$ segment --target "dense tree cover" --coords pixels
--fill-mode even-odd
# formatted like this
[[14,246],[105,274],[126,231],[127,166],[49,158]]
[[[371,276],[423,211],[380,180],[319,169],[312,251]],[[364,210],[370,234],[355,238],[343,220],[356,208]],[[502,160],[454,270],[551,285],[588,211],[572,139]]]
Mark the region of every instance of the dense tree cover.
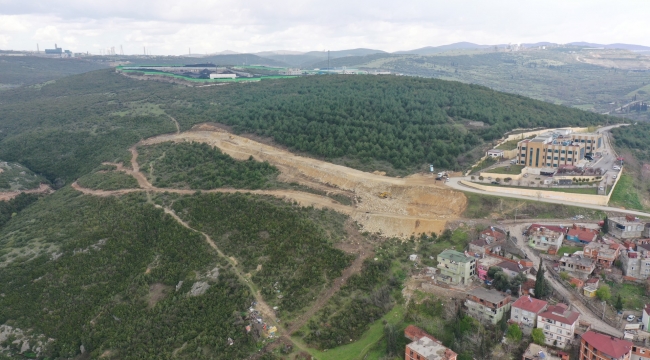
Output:
[[268,184],[268,180],[276,177],[279,171],[267,162],[257,162],[252,157],[247,161],[239,161],[222,152],[217,148],[204,143],[173,143],[169,142],[139,148],[139,161],[143,170],[148,176],[153,185],[160,187],[202,189],[211,189],[225,187],[256,189],[262,188]]
[[38,200],[38,196],[34,194],[21,193],[16,197],[10,200],[6,201],[0,201],[0,228],[9,221],[12,217],[17,216],[17,214],[30,205]]
[[99,171],[84,176],[78,179],[78,184],[83,187],[92,189],[107,190],[114,190],[132,188],[138,188],[138,181],[132,176],[123,172],[117,171]]
[[254,196],[243,194],[223,194],[219,193],[182,198],[174,202],[172,207],[177,214],[189,222],[192,227],[207,233],[224,252],[236,258],[243,271],[252,274],[252,281],[260,287],[262,294],[269,303],[278,305],[282,315],[292,315],[310,303],[322,288],[332,280],[341,275],[342,270],[352,261],[351,256],[333,247],[332,240],[324,228],[309,217],[308,211],[328,214],[328,210],[307,210],[273,198]]
[[640,122],[636,124],[628,126],[622,126],[611,130],[616,148],[626,148],[632,150],[633,154],[640,160],[645,161],[650,161],[650,123],[646,122]]
[[[439,80],[403,77],[353,76],[320,76],[281,81],[266,81],[252,86],[235,86],[198,93],[190,106],[182,106],[168,109],[171,113],[195,122],[214,121],[231,125],[239,132],[251,132],[270,137],[292,149],[331,159],[344,157],[358,158],[366,162],[374,160],[386,161],[399,170],[430,162],[438,167],[458,169],[468,164],[467,153],[486,141],[498,139],[508,130],[541,126],[554,127],[603,123],[606,118],[600,115],[554,105],[522,97],[496,92],[483,87]],[[462,125],[467,120],[482,121],[486,126],[470,131]]]
[[[214,121],[230,125],[238,132],[252,132],[269,137],[293,150],[334,160],[349,160],[354,167],[365,169],[380,166],[407,171],[427,162],[448,169],[462,168],[480,155],[482,145],[502,136],[504,132],[518,127],[589,125],[606,122],[603,116],[493,91],[483,87],[431,79],[367,76],[318,76],[203,88],[188,88],[166,83],[132,80],[107,69],[63,78],[39,88],[22,88],[4,91],[0,103],[0,159],[20,162],[54,182],[57,178],[70,181],[87,173],[103,161],[122,160],[129,157],[125,149],[142,138],[174,130],[174,125],[166,116],[154,113],[120,116],[135,103],[149,103],[159,106],[177,119],[184,131],[196,123]],[[464,125],[468,120],[483,121],[486,127],[469,129]]]
[[5,56],[0,58],[0,84],[27,85],[35,84],[58,79],[67,76],[91,71],[107,67],[109,65],[98,62],[81,59],[57,59],[28,56]]
[[0,162],[0,190],[25,190],[38,188],[41,183],[49,183],[46,179],[34,173],[26,167],[18,163]]
[[540,263],[537,272],[536,276],[536,280],[534,290],[534,296],[538,299],[543,299],[550,295],[550,290],[551,292],[550,286],[545,278],[545,269],[543,265],[543,260],[540,260]]
[[350,277],[348,281],[330,301],[332,306],[327,306],[316,315],[308,324],[309,333],[304,338],[308,343],[321,349],[333,348],[349,342],[350,339],[356,340],[365,332],[370,324],[380,318],[392,308],[395,302],[392,292],[396,289],[401,290],[401,282],[397,281],[395,277],[391,275],[391,261],[387,259],[380,260],[366,259],[361,272]]
[[[79,354],[81,344],[95,359],[106,352],[109,358],[132,359],[157,359],[170,358],[175,350],[177,357],[190,359],[203,358],[223,359],[244,358],[257,349],[254,342],[246,333],[240,313],[249,307],[252,299],[247,287],[241,284],[200,235],[185,228],[160,210],[145,202],[143,195],[132,195],[119,198],[102,198],[86,196],[65,188],[25,209],[0,231],[0,245],[40,239],[56,248],[55,252],[38,254],[29,259],[17,258],[0,270],[0,324],[6,324],[55,339],[44,354],[51,358],[71,358]],[[200,279],[212,285],[204,295],[193,297],[186,296],[194,282]],[[205,279],[203,274],[218,266],[221,270],[217,280]],[[228,336],[234,340],[234,346],[228,346]],[[184,280],[177,292],[173,287]],[[165,289],[157,294],[156,289]]]
[[525,274],[521,273],[512,278],[505,274],[502,268],[498,267],[491,267],[488,271],[488,275],[493,281],[493,286],[498,290],[504,292],[510,290],[514,295],[518,295],[519,291],[519,286],[525,282],[527,278]]

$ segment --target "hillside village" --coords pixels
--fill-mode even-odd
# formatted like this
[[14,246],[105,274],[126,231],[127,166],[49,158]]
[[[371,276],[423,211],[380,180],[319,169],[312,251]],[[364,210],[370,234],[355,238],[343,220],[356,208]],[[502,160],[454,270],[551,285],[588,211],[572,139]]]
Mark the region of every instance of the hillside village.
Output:
[[[414,275],[422,280],[421,286],[424,291],[436,293],[443,289],[455,291],[465,313],[482,323],[494,326],[504,321],[511,326],[516,325],[525,336],[533,336],[523,356],[523,360],[544,359],[569,359],[571,349],[581,359],[642,359],[650,354],[650,303],[641,309],[622,307],[623,299],[611,299],[609,284],[623,284],[648,290],[650,286],[650,223],[633,216],[628,216],[607,218],[597,223],[552,224],[531,223],[488,226],[463,250],[446,249],[438,255],[435,268],[429,267]],[[430,335],[407,328],[405,336],[414,342],[406,346],[406,359],[434,359],[455,360],[457,354],[446,348]],[[409,256],[417,269],[418,254]],[[539,280],[545,278],[545,285],[540,287]],[[613,300],[614,306],[606,305]]]

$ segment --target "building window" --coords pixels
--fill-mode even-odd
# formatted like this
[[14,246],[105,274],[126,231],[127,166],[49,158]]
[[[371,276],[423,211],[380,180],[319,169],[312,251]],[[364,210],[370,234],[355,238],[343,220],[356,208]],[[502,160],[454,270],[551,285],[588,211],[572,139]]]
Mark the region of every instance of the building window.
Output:
[[558,157],[556,156],[555,155],[554,160],[558,160]]
[[567,161],[572,162],[573,161],[572,158],[567,158]]
[[587,140],[587,143],[592,143],[592,140]]
[[557,153],[559,152],[558,149],[555,149],[554,152]]
[[525,151],[526,149],[526,147],[520,147],[522,148],[520,149]]
[[566,159],[563,157],[561,157],[560,160],[563,161]]
[[545,165],[550,166],[551,166],[551,163],[548,163]]
[[547,156],[548,161],[549,160],[552,159],[552,156]]
[[571,155],[572,153],[573,155],[573,151],[569,150],[568,153],[569,154]]
[[564,154],[567,152],[565,150],[561,150],[561,153]]
[[558,164],[553,164],[553,167],[558,167]]

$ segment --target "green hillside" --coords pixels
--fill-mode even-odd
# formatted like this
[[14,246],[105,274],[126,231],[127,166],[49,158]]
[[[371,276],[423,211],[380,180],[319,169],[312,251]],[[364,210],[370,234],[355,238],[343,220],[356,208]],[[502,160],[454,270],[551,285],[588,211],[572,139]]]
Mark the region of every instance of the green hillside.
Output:
[[108,64],[84,59],[58,59],[29,56],[2,56],[0,59],[0,90],[2,90],[2,85],[10,85],[14,86],[25,85],[31,85],[59,79],[70,75],[79,74],[108,67]]
[[[5,92],[0,102],[3,131],[0,135],[0,159],[19,162],[55,183],[67,183],[89,172],[103,161],[123,161],[130,156],[126,149],[140,139],[175,130],[174,124],[166,114],[175,116],[184,131],[197,123],[215,121],[230,125],[238,132],[250,132],[269,137],[292,150],[366,170],[382,169],[407,174],[426,164],[449,169],[464,169],[483,154],[483,150],[507,131],[517,128],[592,125],[608,121],[603,116],[494,91],[483,87],[439,80],[404,77],[350,76],[316,76],[293,79],[267,80],[254,84],[240,84],[203,88],[191,88],[163,83],[131,80],[107,69],[61,79],[39,89],[23,88]],[[484,127],[468,126],[470,120],[484,122]]]

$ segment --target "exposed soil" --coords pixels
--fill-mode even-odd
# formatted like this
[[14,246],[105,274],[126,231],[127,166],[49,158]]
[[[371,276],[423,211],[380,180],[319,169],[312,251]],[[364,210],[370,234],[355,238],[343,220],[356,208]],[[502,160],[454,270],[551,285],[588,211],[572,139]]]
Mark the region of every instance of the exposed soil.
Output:
[[163,299],[171,290],[172,286],[167,286],[161,283],[157,283],[150,285],[149,292],[147,300],[148,308],[153,308],[157,302]]
[[24,190],[4,192],[0,192],[0,201],[7,201],[12,199],[16,197],[22,193],[35,194],[48,194],[54,191],[49,185],[45,184],[41,184],[37,189]]

